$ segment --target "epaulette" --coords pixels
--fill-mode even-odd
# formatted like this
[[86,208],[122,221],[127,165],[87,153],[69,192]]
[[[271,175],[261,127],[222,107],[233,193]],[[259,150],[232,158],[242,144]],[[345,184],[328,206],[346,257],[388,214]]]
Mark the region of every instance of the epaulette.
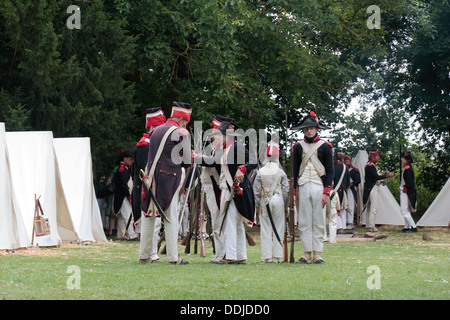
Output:
[[359,172],[359,169],[355,167],[352,168],[357,172]]
[[326,144],[329,144],[327,145],[331,148],[333,148],[333,145],[329,142],[325,140],[324,140]]
[[179,128],[179,130],[180,134],[184,136],[188,136],[189,135],[189,131],[187,129],[183,128]]

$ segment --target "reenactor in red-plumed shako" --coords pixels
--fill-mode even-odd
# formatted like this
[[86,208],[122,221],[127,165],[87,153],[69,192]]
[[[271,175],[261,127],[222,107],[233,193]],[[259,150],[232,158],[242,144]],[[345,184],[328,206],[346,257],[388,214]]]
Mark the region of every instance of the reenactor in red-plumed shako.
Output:
[[410,152],[405,152],[401,154],[401,160],[404,168],[403,169],[400,190],[400,203],[401,213],[404,218],[405,222],[404,227],[402,231],[407,233],[412,232],[418,232],[414,221],[411,215],[411,212],[415,212],[416,208],[417,196],[415,186],[415,177],[413,168],[411,164],[413,162],[412,157]]
[[[155,128],[165,123],[166,119],[164,114],[160,107],[146,109],[146,131],[136,146],[134,152],[135,157],[134,170],[133,209],[134,219],[134,223],[141,231],[139,254],[141,261],[151,262],[160,260],[157,255],[157,246],[158,232],[161,227],[161,220],[158,216],[155,222],[155,231],[154,233],[147,230],[142,231],[141,216],[142,216],[141,212],[147,212],[150,198],[146,194],[145,186],[143,186],[139,173],[146,168],[148,159],[149,146],[150,138]],[[151,242],[149,237],[153,236],[153,242]],[[148,227],[148,222],[143,226]]]
[[[153,235],[156,216],[160,216],[164,220],[167,261],[170,264],[187,264],[188,262],[183,260],[178,253],[177,243],[178,233],[179,192],[184,179],[184,168],[190,167],[192,163],[191,147],[189,133],[186,129],[188,122],[189,124],[192,111],[190,104],[182,102],[173,102],[171,116],[165,123],[154,130],[150,138],[147,166],[143,179],[147,189],[146,198],[151,198],[142,222],[142,233],[145,229],[152,233],[151,242],[153,242]],[[146,258],[140,257],[141,261]]]
[[361,182],[361,178],[360,173],[358,169],[352,165],[352,159],[349,155],[345,155],[344,160],[345,165],[346,165],[349,172],[350,178],[350,183],[346,191],[347,199],[348,203],[347,212],[347,229],[353,229],[354,225],[355,217],[355,208],[357,204],[358,194],[357,190],[359,185]]
[[224,251],[225,255],[223,262],[230,264],[245,264],[247,260],[246,243],[246,232],[244,223],[248,226],[253,226],[255,217],[255,202],[252,185],[247,175],[257,166],[257,159],[251,156],[247,148],[242,144],[236,141],[236,137],[242,134],[236,132],[237,127],[236,123],[232,123],[225,121],[218,126],[216,139],[220,140],[222,145],[221,169],[219,179],[219,185],[221,190],[220,213],[221,220],[219,232],[224,236]]
[[211,219],[212,234],[214,243],[215,256],[210,262],[214,264],[223,264],[223,261],[225,253],[224,240],[224,235],[219,233],[222,220],[220,216],[220,201],[221,191],[219,185],[219,181],[221,169],[220,161],[223,153],[223,142],[217,131],[222,122],[227,122],[234,125],[235,119],[216,114],[211,123],[212,131],[210,136],[212,141],[207,154],[197,155],[196,156],[194,161],[198,161],[203,168],[202,169],[201,178],[202,188],[205,193],[205,200],[210,213]]
[[384,179],[389,178],[394,176],[394,172],[391,172],[385,175],[379,175],[375,166],[378,161],[380,157],[380,152],[377,148],[372,148],[368,150],[369,154],[369,160],[365,167],[363,201],[364,206],[368,214],[368,218],[366,223],[366,227],[367,231],[372,232],[377,232],[378,230],[375,226],[375,221],[376,215],[378,211],[378,198],[380,186],[382,185]]

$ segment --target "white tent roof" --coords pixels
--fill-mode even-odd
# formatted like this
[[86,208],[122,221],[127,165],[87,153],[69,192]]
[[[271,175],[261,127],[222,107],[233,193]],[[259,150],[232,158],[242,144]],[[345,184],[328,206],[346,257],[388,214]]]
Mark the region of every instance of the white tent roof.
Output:
[[53,141],[56,162],[59,169],[60,179],[71,217],[80,241],[92,241],[107,242],[103,229],[100,212],[94,189],[90,145],[90,138],[55,138]]
[[31,244],[25,228],[12,184],[8,151],[6,141],[5,124],[0,122],[0,249],[15,249],[30,246]]
[[438,195],[427,210],[423,215],[419,221],[417,222],[417,226],[442,226],[447,227],[450,222],[450,177]]
[[[378,202],[379,209],[377,214],[375,218],[375,224],[396,225],[404,225],[404,219],[401,214],[399,205],[392,194],[387,186],[380,186],[380,192]],[[361,177],[361,184],[359,185],[358,196],[358,206],[363,209],[363,188],[365,179],[364,174],[364,168],[368,161],[368,155],[367,151],[359,150],[353,161],[353,166],[359,169]],[[361,223],[364,224],[366,223],[367,209],[361,213]]]
[[[32,240],[33,228],[33,220],[35,212],[35,196],[40,198],[40,202],[45,216],[48,217],[50,226],[50,234],[38,237],[34,236],[34,244],[39,244],[39,246],[56,246],[60,244],[61,240],[58,232],[56,202],[56,196],[55,167],[53,147],[53,136],[52,132],[6,132],[6,138],[9,155],[12,181],[14,191],[18,198],[18,203],[28,237]],[[59,212],[60,216],[68,212]]]

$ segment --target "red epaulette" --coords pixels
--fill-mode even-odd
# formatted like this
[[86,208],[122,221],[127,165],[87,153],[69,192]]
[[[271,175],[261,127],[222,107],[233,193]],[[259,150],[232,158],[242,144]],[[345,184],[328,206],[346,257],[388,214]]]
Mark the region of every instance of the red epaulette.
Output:
[[355,167],[353,167],[356,172],[359,172],[359,169]]
[[123,172],[125,167],[128,169],[129,169],[129,167],[126,163],[122,162],[120,162],[118,170],[118,172]]
[[374,164],[372,162],[368,162],[367,166],[368,165],[369,166],[373,166]]
[[327,145],[331,148],[333,148],[333,145],[329,142],[325,140],[324,140],[326,144],[329,144]]

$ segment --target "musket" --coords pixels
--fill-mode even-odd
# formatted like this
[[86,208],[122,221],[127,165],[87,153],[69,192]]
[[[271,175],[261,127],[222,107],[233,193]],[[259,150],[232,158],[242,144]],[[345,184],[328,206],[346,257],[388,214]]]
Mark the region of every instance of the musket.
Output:
[[131,213],[129,218],[125,229],[123,233],[122,238],[124,238],[126,236],[127,232],[128,229],[131,222],[131,220],[133,216],[133,214]]
[[256,243],[249,233],[246,231],[245,233],[246,239],[250,247],[251,246],[255,246],[256,244]]
[[200,222],[199,220],[200,236],[200,255],[201,257],[205,257],[206,255],[205,250],[205,246],[203,236],[203,230],[205,218],[204,207],[204,192],[202,189],[200,197],[200,212],[199,216]]
[[[187,234],[184,240],[186,246],[185,249],[185,253],[188,254],[190,253],[190,244],[192,236],[196,227],[196,221],[194,217],[196,209],[195,206],[195,192],[192,192],[190,196],[189,224],[189,229]],[[191,173],[195,175],[195,172]]]
[[[287,243],[288,227],[289,227],[288,222],[288,215],[285,210],[285,229],[283,241],[283,246],[284,262],[288,262],[288,247]],[[289,208],[288,209],[289,211]]]
[[197,163],[194,163],[192,168],[191,170],[189,183],[185,194],[184,195],[183,205],[181,207],[178,216],[179,224],[183,213],[186,206],[187,201],[189,196],[195,173],[196,173]]
[[151,198],[160,214],[163,219],[169,223],[171,223],[171,221],[165,216],[164,212],[161,207],[157,201],[155,196],[152,191],[150,179],[146,176],[144,171],[141,168],[139,175],[140,178],[142,182],[144,182],[145,185],[149,191]]
[[293,148],[291,148],[291,154],[290,165],[291,177],[289,195],[289,207],[290,213],[289,211],[290,227],[291,240],[290,255],[290,260],[289,258],[290,263],[295,263],[294,251],[295,241],[295,235],[294,208],[295,204],[294,193],[294,187],[293,166]]
[[[266,207],[270,222],[274,233],[278,241],[283,248],[283,243],[281,240],[274,223],[272,214],[271,212],[269,203],[267,202]],[[262,185],[262,188],[264,196],[266,199],[267,200],[267,194],[264,185]]]
[[[229,199],[225,204],[223,213],[223,217],[219,233],[219,236],[222,235],[222,231],[224,226],[225,221],[228,211],[230,203],[232,202],[235,194],[235,186],[231,187],[231,191]],[[236,183],[236,180],[235,181]]]

